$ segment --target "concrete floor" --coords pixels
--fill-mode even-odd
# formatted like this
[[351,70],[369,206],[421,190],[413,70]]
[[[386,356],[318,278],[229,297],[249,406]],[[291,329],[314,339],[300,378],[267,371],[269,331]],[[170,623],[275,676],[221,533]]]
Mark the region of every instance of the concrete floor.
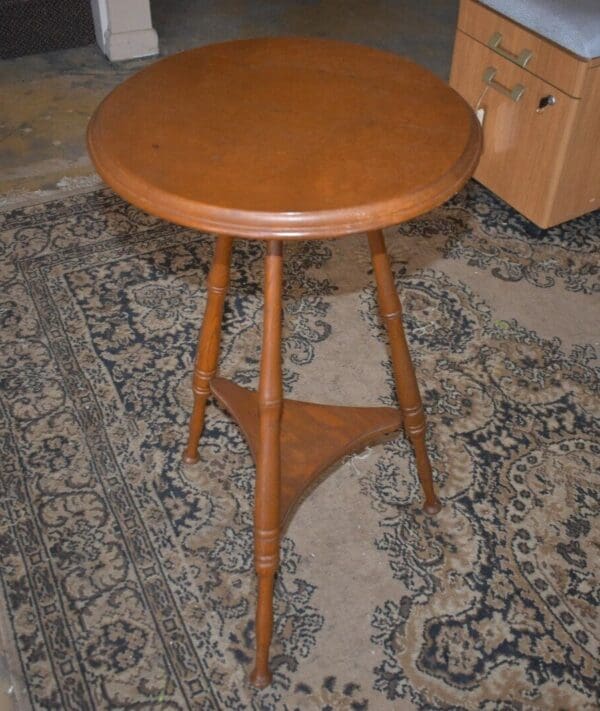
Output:
[[[52,196],[56,190],[78,189],[95,183],[94,172],[85,150],[85,131],[88,119],[100,100],[115,86],[131,74],[156,58],[111,64],[95,46],[2,61],[0,69],[0,206]],[[202,0],[151,0],[154,24],[159,36],[161,56],[199,45],[236,38],[271,35],[300,35],[336,38],[365,44],[403,54],[426,66],[443,78],[448,76],[458,4],[458,0],[300,0]]]

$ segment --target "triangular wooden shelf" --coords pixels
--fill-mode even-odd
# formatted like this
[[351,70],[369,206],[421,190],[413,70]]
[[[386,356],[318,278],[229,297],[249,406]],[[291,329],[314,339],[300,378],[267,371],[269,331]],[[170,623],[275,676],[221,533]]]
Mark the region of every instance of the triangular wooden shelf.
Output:
[[[318,477],[344,456],[358,451],[384,438],[401,427],[402,418],[399,410],[391,408],[352,407],[324,405],[285,399],[283,407],[281,426],[281,520],[284,525],[306,491]],[[223,378],[214,378],[211,383],[212,392],[219,402],[234,418],[245,435],[255,462],[257,458],[259,442],[259,423],[258,394]]]

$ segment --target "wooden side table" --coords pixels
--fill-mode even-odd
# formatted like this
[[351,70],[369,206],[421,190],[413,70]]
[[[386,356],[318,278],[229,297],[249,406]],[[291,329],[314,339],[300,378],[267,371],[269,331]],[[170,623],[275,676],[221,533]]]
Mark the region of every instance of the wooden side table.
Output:
[[[272,632],[273,581],[278,563],[281,531],[300,496],[322,472],[341,457],[403,426],[413,445],[427,513],[434,514],[441,508],[434,490],[425,441],[425,417],[402,325],[401,312],[381,228],[417,216],[444,201],[459,189],[475,169],[481,146],[480,127],[467,103],[430,72],[400,57],[360,46],[325,40],[287,38],[239,41],[203,47],[162,60],[129,79],[106,98],[92,118],[88,133],[89,152],[100,174],[115,191],[140,208],[180,224],[217,233],[213,263],[208,280],[208,297],[193,379],[194,402],[184,462],[196,463],[207,398],[212,393],[241,425],[257,465],[254,529],[258,598],[256,618],[256,663],[250,679],[259,688],[271,683],[268,656]],[[283,244],[289,240],[341,236],[367,230],[377,284],[379,305],[388,332],[400,408],[333,407],[283,399],[280,354]],[[216,377],[222,315],[229,274],[232,236],[266,240],[263,340],[258,394]]]

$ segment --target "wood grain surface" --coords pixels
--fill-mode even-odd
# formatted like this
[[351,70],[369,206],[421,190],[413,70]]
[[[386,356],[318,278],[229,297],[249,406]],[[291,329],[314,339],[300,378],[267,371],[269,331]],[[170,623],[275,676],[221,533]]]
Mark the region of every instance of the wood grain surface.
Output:
[[475,168],[480,150],[480,128],[469,107],[460,96],[429,71],[394,54],[344,42],[297,38],[269,38],[228,42],[191,50],[163,59],[124,82],[105,99],[92,118],[88,132],[89,151],[99,174],[117,193],[144,210],[183,225],[224,234],[258,238],[311,238],[334,236],[387,226],[423,213],[457,192]]
[[[540,227],[547,228],[582,215],[600,206],[600,57],[588,62],[472,0],[462,0],[449,83],[473,106],[485,110],[483,151],[474,177]],[[502,32],[502,48],[514,55],[526,48],[534,54],[524,69],[485,45],[495,32]],[[488,67],[496,70],[495,81],[509,90],[519,83],[525,90],[517,103],[493,88],[484,92],[483,73]],[[539,111],[541,100],[551,96],[555,103]]]
[[[398,409],[386,407],[358,407],[326,405],[285,399],[283,403],[281,427],[281,481],[280,520],[282,530],[286,528],[297,506],[321,476],[344,457],[378,442],[400,429],[402,425],[402,415]],[[220,403],[234,418],[244,433],[253,457],[257,461],[260,443],[258,394],[248,390],[227,379],[216,377],[211,382],[211,390]]]
[[[452,85],[475,107],[478,102],[485,111],[483,154],[475,173],[476,178],[528,218],[543,227],[549,226],[549,219],[556,196],[558,180],[566,157],[566,151],[574,119],[580,103],[534,75],[497,55],[491,50],[458,30],[456,37],[451,75]],[[482,97],[485,86],[482,79],[483,73],[488,66],[497,69],[496,80],[508,89],[519,83],[526,88],[520,101],[515,102],[492,88],[488,89]],[[557,103],[544,112],[536,112],[540,99],[553,94]]]
[[514,55],[525,49],[531,50],[533,55],[527,65],[528,71],[569,95],[575,97],[581,96],[589,62],[566,49],[526,28],[474,0],[461,0],[458,27],[461,31],[485,45],[496,31],[502,34],[502,48]]

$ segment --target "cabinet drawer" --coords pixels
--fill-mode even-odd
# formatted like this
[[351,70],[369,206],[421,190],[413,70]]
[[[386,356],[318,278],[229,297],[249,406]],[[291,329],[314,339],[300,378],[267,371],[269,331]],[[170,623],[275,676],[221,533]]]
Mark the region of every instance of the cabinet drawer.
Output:
[[[513,57],[510,61],[524,63],[526,70],[571,96],[580,97],[588,64],[586,60],[578,57],[557,45],[473,0],[461,0],[458,24],[458,29],[485,45],[495,40],[497,46],[494,52]],[[527,50],[531,53],[530,59],[525,59]]]
[[[474,108],[481,97],[480,106],[485,109],[482,156],[474,177],[539,225],[547,224],[558,185],[568,143],[569,135],[580,101],[569,96],[555,87],[500,56],[470,37],[458,31],[456,37],[450,83]],[[510,90],[520,83],[524,91],[517,102],[502,92],[502,87]],[[486,88],[482,75],[490,68],[496,69],[494,80],[497,84]],[[539,100],[551,94],[557,102],[538,113]]]

